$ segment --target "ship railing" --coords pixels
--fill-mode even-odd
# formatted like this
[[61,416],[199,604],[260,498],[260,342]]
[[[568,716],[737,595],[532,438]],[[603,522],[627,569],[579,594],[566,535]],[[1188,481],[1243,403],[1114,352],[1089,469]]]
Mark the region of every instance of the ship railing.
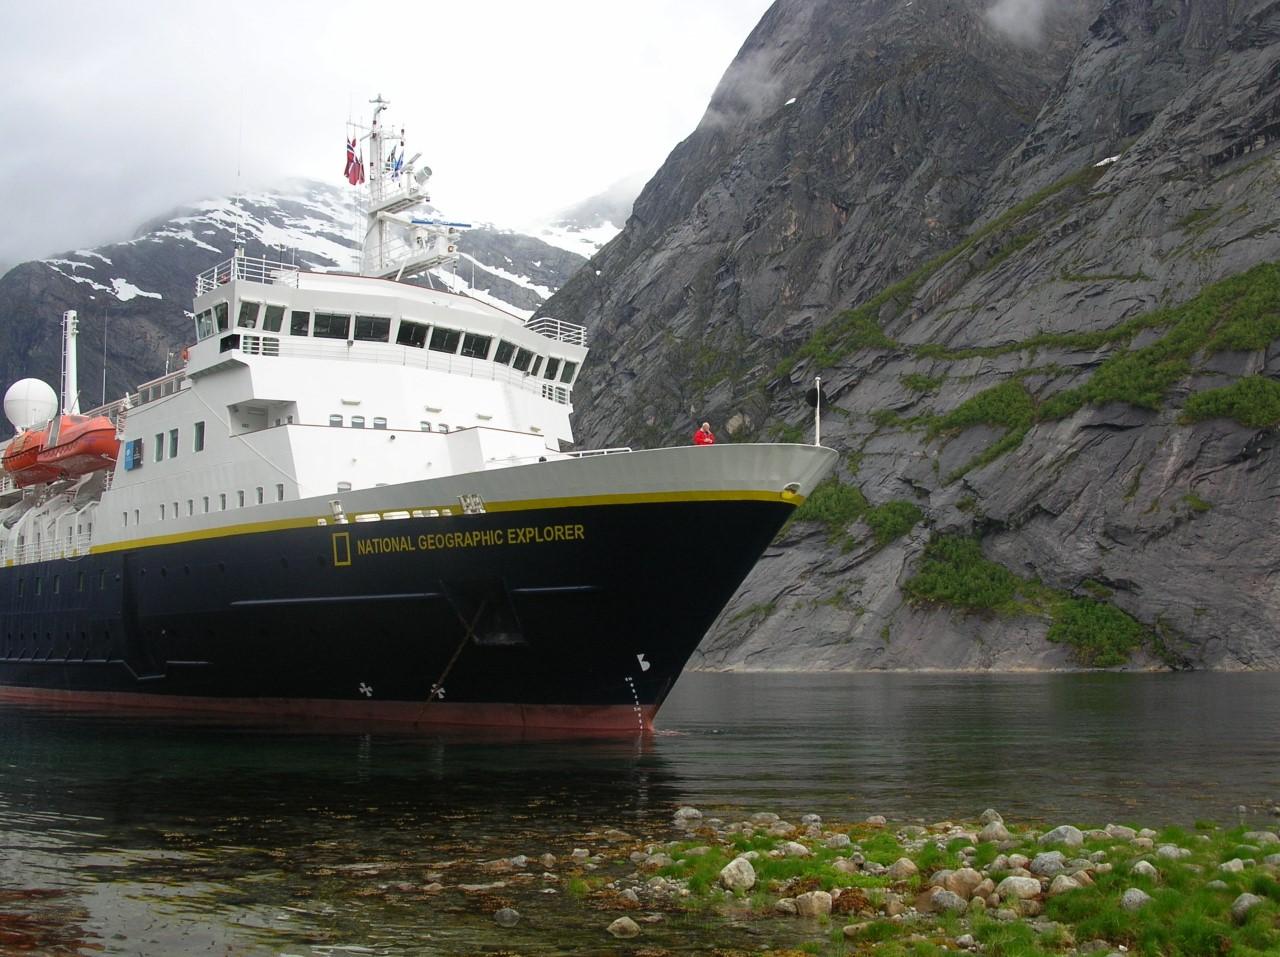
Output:
[[7,474],[0,474],[0,496],[12,493],[18,491],[17,487],[14,483],[12,477]]
[[550,317],[540,317],[526,322],[526,328],[538,334],[550,339],[578,346],[585,346],[585,327],[577,324]]
[[308,338],[262,336],[239,333],[239,350],[246,355],[290,358],[352,361],[390,364],[498,382],[529,392],[563,405],[571,405],[571,388],[488,360],[434,351],[404,348],[388,349],[385,343],[348,342],[344,340],[320,341]]
[[5,558],[11,560],[14,565],[22,565],[59,559],[80,557],[89,554],[91,539],[91,534],[83,534],[63,540],[48,540],[37,542],[29,542],[4,549]]
[[296,266],[263,258],[239,256],[231,258],[199,274],[196,280],[196,295],[200,296],[236,279],[266,284],[281,284],[297,287],[299,270]]
[[592,449],[563,453],[569,457],[578,458],[584,458],[605,455],[625,453],[631,453],[632,447],[614,447],[616,448],[596,449]]
[[119,424],[122,412],[177,393],[181,389],[187,375],[184,368],[140,385],[138,392],[130,393],[125,397],[90,410],[83,414],[91,417],[104,416]]

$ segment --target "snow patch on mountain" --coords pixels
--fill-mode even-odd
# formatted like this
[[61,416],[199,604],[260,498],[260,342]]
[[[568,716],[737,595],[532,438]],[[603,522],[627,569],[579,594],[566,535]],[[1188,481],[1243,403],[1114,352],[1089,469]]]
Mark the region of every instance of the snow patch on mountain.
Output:
[[112,290],[120,302],[125,302],[140,296],[150,298],[160,299],[164,297],[159,293],[145,291],[133,284],[122,278],[112,278],[111,283]]

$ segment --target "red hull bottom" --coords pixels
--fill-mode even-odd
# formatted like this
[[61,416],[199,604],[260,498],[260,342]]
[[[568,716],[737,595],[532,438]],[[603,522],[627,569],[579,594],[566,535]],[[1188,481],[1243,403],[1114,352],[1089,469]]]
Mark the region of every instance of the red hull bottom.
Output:
[[410,728],[462,727],[598,733],[634,735],[652,732],[656,708],[651,705],[533,705],[490,703],[359,701],[320,699],[248,698],[221,698],[137,693],[76,691],[9,686],[0,688],[0,701],[90,710],[143,712],[158,715],[221,716],[291,722],[308,721],[389,724]]

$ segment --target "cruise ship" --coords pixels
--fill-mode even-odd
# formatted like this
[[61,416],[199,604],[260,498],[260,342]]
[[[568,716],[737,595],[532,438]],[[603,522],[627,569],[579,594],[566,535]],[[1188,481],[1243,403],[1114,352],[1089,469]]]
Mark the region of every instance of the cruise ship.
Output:
[[364,240],[359,273],[315,272],[234,252],[195,279],[193,339],[181,367],[109,405],[80,414],[75,379],[76,316],[65,314],[62,401],[44,383],[26,379],[10,388],[4,406],[18,433],[4,445],[0,493],[0,698],[168,713],[224,713],[273,717],[645,732],[692,652],[789,515],[835,466],[835,452],[817,445],[728,443],[705,447],[572,449],[572,395],[589,351],[584,327],[545,317],[529,321],[430,282],[431,272],[453,263],[462,224],[442,221],[424,210],[429,169],[387,157],[381,97],[360,140],[369,150]]

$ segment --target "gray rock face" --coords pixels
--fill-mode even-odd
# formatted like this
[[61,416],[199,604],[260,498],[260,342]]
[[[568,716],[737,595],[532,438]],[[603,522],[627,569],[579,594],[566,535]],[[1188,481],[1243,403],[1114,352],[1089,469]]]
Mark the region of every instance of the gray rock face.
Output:
[[[733,423],[739,441],[809,433],[803,390],[820,373],[830,397],[823,442],[847,454],[840,478],[859,487],[873,505],[903,499],[923,509],[924,521],[895,541],[878,544],[861,521],[839,530],[794,524],[765,555],[691,662],[701,669],[1049,669],[1081,666],[1067,646],[1047,642],[1048,622],[1035,617],[984,619],[906,601],[902,591],[932,533],[979,534],[986,557],[1079,597],[1099,594],[1161,635],[1131,667],[1280,668],[1280,596],[1270,585],[1280,567],[1276,440],[1268,433],[1221,418],[1187,425],[1179,419],[1188,395],[1249,374],[1280,374],[1280,348],[1193,356],[1154,409],[1115,402],[1031,425],[1018,445],[985,463],[978,460],[1008,429],[988,422],[933,433],[921,424],[1000,384],[1020,384],[1034,405],[1090,381],[1107,357],[1158,339],[1160,328],[1123,341],[1062,340],[1018,348],[1040,334],[1104,333],[1162,306],[1185,302],[1207,284],[1280,258],[1274,117],[1280,106],[1280,10],[1263,0],[1213,0],[1156,11],[1139,0],[1058,3],[1042,37],[1014,40],[992,27],[979,0],[919,0],[911,5],[782,0],[771,8],[731,66],[698,129],[677,148],[637,200],[627,228],[545,306],[545,312],[589,326],[594,354],[575,397],[583,445],[683,443],[693,422]],[[869,304],[858,335],[815,343],[851,308]]]

